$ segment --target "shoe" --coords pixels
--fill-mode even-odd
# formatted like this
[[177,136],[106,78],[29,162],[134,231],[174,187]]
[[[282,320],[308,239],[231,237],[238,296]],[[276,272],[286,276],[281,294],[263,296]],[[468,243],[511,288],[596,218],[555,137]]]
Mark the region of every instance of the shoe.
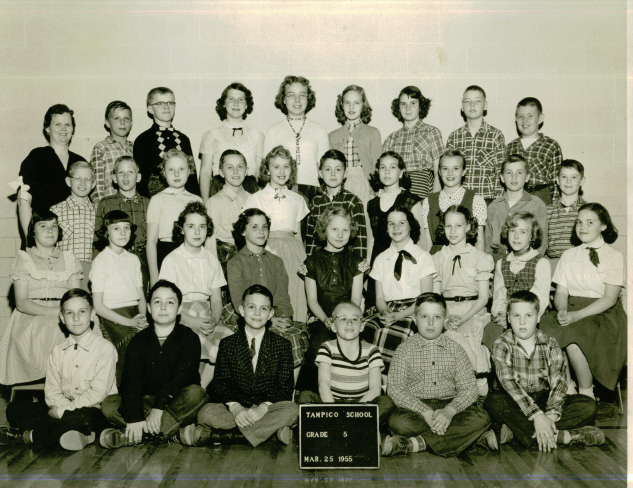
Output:
[[85,446],[94,442],[95,440],[95,433],[91,431],[90,435],[86,435],[78,431],[68,431],[61,436],[59,442],[62,448],[71,451],[77,451],[82,450]]
[[113,428],[108,428],[101,432],[99,441],[101,446],[107,449],[115,449],[119,448],[133,445],[127,438],[124,430],[117,429]]
[[499,447],[496,436],[493,430],[489,428],[489,430],[483,433],[476,441],[476,445],[480,445],[484,447],[489,450],[495,451],[499,450]]
[[483,396],[482,395],[478,395],[478,397],[476,401],[476,406],[482,408],[487,397],[487,395]]
[[277,430],[277,437],[280,442],[285,445],[289,445],[292,439],[293,435],[293,433],[289,426],[285,426],[280,428]]
[[505,444],[509,442],[513,439],[514,435],[511,429],[509,429],[507,425],[503,424],[501,428],[500,435],[500,443],[501,445]]
[[0,427],[0,445],[10,445],[25,444],[27,443],[24,438],[22,433],[20,433],[18,429],[11,428],[8,426],[4,425]]
[[613,403],[601,401],[597,401],[597,414],[596,418],[599,420],[604,420],[617,418],[620,415],[618,406]]
[[571,436],[570,444],[582,444],[587,446],[602,445],[605,441],[605,436],[602,430],[594,426],[585,426],[580,428],[571,430],[569,431]]
[[201,425],[190,424],[178,430],[177,439],[183,446],[205,446],[211,444],[212,430]]
[[410,454],[412,451],[412,446],[408,438],[403,436],[397,435],[387,435],[384,440],[382,444],[382,448],[381,452],[382,456],[387,457],[393,456],[399,454]]

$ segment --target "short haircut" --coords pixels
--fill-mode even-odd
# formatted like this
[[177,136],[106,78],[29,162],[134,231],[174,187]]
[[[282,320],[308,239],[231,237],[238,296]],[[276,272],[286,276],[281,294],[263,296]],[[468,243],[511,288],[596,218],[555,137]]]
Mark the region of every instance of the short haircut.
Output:
[[152,89],[151,89],[148,93],[146,101],[146,106],[150,106],[152,100],[155,95],[159,95],[172,94],[175,99],[175,95],[174,93],[170,88],[164,87],[156,87]]
[[172,233],[172,241],[176,244],[182,244],[184,241],[184,233],[183,233],[187,215],[192,214],[196,214],[205,217],[207,226],[207,230],[206,237],[208,238],[213,234],[214,226],[211,218],[208,214],[205,205],[198,201],[194,201],[188,203],[180,214],[176,222],[174,222]]
[[280,86],[274,104],[284,115],[288,115],[288,111],[285,102],[285,87],[293,84],[294,83],[298,83],[306,87],[307,87],[307,106],[305,112],[306,114],[316,106],[316,96],[314,90],[311,88],[309,80],[300,76],[289,75],[285,77]]
[[332,312],[332,317],[336,317],[336,311],[337,311],[339,307],[346,306],[355,307],[353,308],[357,309],[360,313],[362,319],[362,314],[363,314],[361,309],[357,304],[352,301],[340,301],[335,307]]
[[440,168],[441,166],[442,159],[447,158],[453,158],[457,157],[462,159],[462,166],[463,170],[465,170],[467,166],[466,158],[465,157],[463,153],[458,149],[454,149],[450,148],[452,149],[447,149],[444,153],[440,158],[439,164]]
[[528,290],[522,290],[513,293],[508,297],[506,313],[510,314],[512,304],[519,303],[528,303],[534,306],[536,314],[538,314],[540,310],[540,305],[538,297],[532,292]]
[[502,162],[501,171],[501,175],[505,171],[505,167],[510,163],[523,162],[525,166],[526,174],[530,174],[530,167],[529,163],[526,158],[518,154],[511,154]]
[[534,249],[538,249],[541,245],[543,241],[543,230],[539,224],[534,214],[527,212],[517,212],[507,217],[502,229],[500,236],[501,240],[501,243],[507,246],[510,252],[512,249],[508,241],[509,230],[518,226],[518,221],[522,220],[531,223],[531,235],[530,246]]
[[464,94],[465,93],[469,91],[477,91],[481,93],[483,96],[485,100],[486,98],[486,94],[484,90],[484,89],[477,85],[470,85],[464,90]]
[[114,166],[114,173],[115,175],[118,170],[118,168],[121,163],[127,161],[133,162],[137,169],[137,172],[140,172],[140,167],[139,165],[132,156],[120,156],[120,157],[116,159]]
[[241,83],[237,82],[233,82],[224,89],[220,97],[216,102],[216,112],[221,120],[223,121],[227,119],[227,113],[225,105],[227,94],[232,89],[241,91],[245,94],[246,108],[242,116],[242,120],[246,119],[248,114],[252,113],[254,105],[254,100],[251,91]]
[[91,308],[94,307],[93,303],[93,299],[90,293],[80,288],[73,288],[65,292],[62,297],[60,301],[60,307],[63,311],[64,307],[64,304],[69,300],[73,298],[81,298],[86,300]]
[[[612,244],[618,239],[618,231],[612,221],[609,213],[605,207],[598,203],[587,203],[578,208],[578,213],[584,210],[589,210],[596,214],[601,223],[607,227],[601,234],[604,240],[608,244]],[[579,238],[576,232],[576,226],[575,224],[572,233],[571,241],[574,246],[580,245],[582,242]]]
[[342,126],[347,120],[344,110],[344,97],[348,92],[355,91],[361,95],[363,104],[360,117],[361,123],[368,124],[371,120],[372,114],[372,110],[363,88],[357,85],[350,85],[344,89],[342,93],[338,95],[335,110],[335,116],[337,120]]
[[470,229],[466,234],[466,242],[473,245],[476,243],[478,234],[478,223],[467,207],[460,205],[450,205],[442,215],[435,233],[434,245],[448,245],[448,240],[445,234],[445,219],[448,214],[459,214],[463,215],[467,225],[470,225]]
[[446,313],[447,309],[446,301],[444,297],[440,294],[432,292],[427,292],[419,295],[415,302],[415,310],[416,314],[420,306],[424,303],[436,303],[441,305]]
[[180,289],[173,282],[163,279],[159,279],[151,288],[149,292],[148,298],[148,302],[151,302],[154,294],[158,289],[163,288],[167,288],[173,291],[177,295],[178,306],[182,305],[182,293]]
[[[543,110],[541,102],[536,98],[534,97],[527,97],[519,101],[517,105],[517,111],[519,107],[533,106],[536,107],[539,113],[539,115],[543,113]],[[540,124],[539,126],[539,127],[543,124]]]
[[243,211],[239,216],[233,227],[232,235],[234,239],[237,248],[239,249],[243,248],[246,243],[243,235],[251,218],[255,216],[264,216],[267,224],[270,229],[271,221],[267,214],[258,208],[250,208]]
[[[58,216],[54,213],[47,209],[39,210],[33,209],[31,217],[27,230],[26,243],[27,247],[33,247],[36,245],[35,240],[35,225],[40,222],[47,222],[53,220],[58,221]],[[63,232],[58,229],[58,237],[57,241],[60,242],[63,236]]]
[[341,151],[335,149],[331,149],[326,151],[320,159],[319,170],[321,170],[324,163],[327,159],[332,159],[338,161],[340,161],[345,169],[347,168],[347,160],[345,156]]
[[291,173],[286,185],[289,188],[296,184],[297,176],[297,165],[296,161],[292,156],[289,150],[282,145],[278,145],[272,149],[265,157],[260,166],[259,175],[260,186],[265,186],[265,184],[269,182],[269,165],[272,159],[277,157],[290,161]]
[[159,163],[158,168],[162,177],[165,178],[165,168],[166,164],[170,159],[178,157],[182,159],[187,162],[190,175],[195,174],[195,162],[193,157],[188,155],[182,151],[175,148],[172,148],[166,152],[163,156],[162,161]]
[[401,90],[397,98],[392,100],[391,109],[393,115],[402,123],[405,121],[400,113],[400,99],[404,94],[419,101],[419,119],[422,120],[427,117],[431,104],[431,99],[424,97],[419,88],[415,86],[407,86]]
[[562,168],[572,168],[576,170],[580,174],[581,178],[584,177],[584,168],[583,164],[576,160],[572,159],[566,159],[561,162],[561,165],[557,176],[560,176]]
[[246,166],[248,164],[245,157],[239,150],[233,149],[227,149],[221,154],[219,164],[219,169],[223,169],[223,166],[225,161],[228,156],[233,155],[241,156]]
[[70,115],[74,134],[76,126],[74,115],[74,111],[67,106],[63,104],[57,104],[50,107],[45,114],[43,125],[43,134],[46,140],[50,143],[50,136],[47,132],[47,129],[51,126],[53,115],[61,115],[67,113]]
[[322,241],[327,241],[327,228],[329,224],[334,217],[341,217],[347,219],[350,224],[350,236],[349,240],[351,241],[357,236],[358,227],[352,216],[344,207],[329,205],[319,216],[315,226],[315,231],[318,237]]
[[401,205],[395,207],[387,213],[386,220],[392,213],[399,212],[405,214],[408,223],[410,228],[410,237],[413,242],[416,243],[419,241],[421,234],[421,226],[408,207]]
[[85,161],[74,161],[68,168],[68,176],[72,178],[72,177],[76,171],[83,168],[85,169],[89,169],[94,177],[95,175],[95,171],[93,166],[89,163]]
[[411,188],[411,180],[406,171],[406,163],[400,154],[394,151],[389,150],[382,153],[377,160],[375,166],[375,170],[370,177],[370,186],[377,192],[385,187],[380,180],[379,173],[379,169],[382,159],[386,157],[394,157],[398,162],[398,168],[405,172],[404,173],[400,181],[399,186],[407,190]]
[[94,245],[97,250],[101,251],[107,247],[109,243],[108,227],[117,223],[126,222],[130,224],[131,232],[130,238],[127,245],[124,247],[127,249],[133,246],[135,239],[135,233],[137,226],[133,223],[129,214],[119,209],[108,212],[104,217],[101,227],[94,232],[97,239],[94,244]]
[[268,288],[264,286],[259,284],[254,284],[256,285],[252,285],[245,290],[242,295],[242,303],[245,301],[246,297],[257,294],[263,295],[269,299],[271,307],[275,306],[274,305],[273,294]]
[[[115,110],[120,109],[126,109],[130,111],[130,115],[132,115],[132,110],[128,104],[122,101],[111,101],[107,106],[105,112],[105,119],[108,119],[110,115],[114,113]],[[107,132],[111,132],[110,128],[104,124],[104,128],[105,128]]]

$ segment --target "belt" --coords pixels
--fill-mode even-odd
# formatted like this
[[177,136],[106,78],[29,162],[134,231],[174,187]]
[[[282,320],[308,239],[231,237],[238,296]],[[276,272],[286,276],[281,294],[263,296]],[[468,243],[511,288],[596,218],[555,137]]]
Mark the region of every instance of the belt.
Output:
[[448,297],[444,297],[445,300],[448,301],[462,302],[463,301],[473,301],[478,299],[478,295],[474,296],[466,296]]
[[60,298],[30,298],[31,300],[46,301],[59,301],[62,299]]
[[543,190],[549,188],[549,184],[543,184],[539,185],[527,186],[528,191],[532,191],[531,192]]

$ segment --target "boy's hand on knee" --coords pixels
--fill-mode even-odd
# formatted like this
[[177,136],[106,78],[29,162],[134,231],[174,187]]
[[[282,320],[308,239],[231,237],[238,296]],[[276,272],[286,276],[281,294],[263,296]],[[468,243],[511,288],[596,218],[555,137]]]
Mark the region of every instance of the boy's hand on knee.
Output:
[[125,433],[128,441],[134,444],[138,444],[142,441],[143,433],[146,427],[146,421],[140,421],[142,422],[129,423],[126,425],[126,429]]
[[240,405],[233,407],[231,412],[234,416],[235,421],[238,427],[242,428],[247,427],[253,425],[249,415],[248,410]]
[[249,414],[249,417],[253,423],[257,422],[259,420],[266,414],[268,410],[268,406],[264,404],[260,404],[260,405],[256,407],[252,407],[252,408],[248,410]]
[[456,412],[453,407],[447,406],[446,407],[433,411],[433,423],[431,426],[432,430],[439,435],[444,435],[446,432]]
[[144,430],[148,433],[155,434],[159,434],[160,432],[161,423],[163,414],[163,410],[153,408],[148,415],[145,422],[146,425]]
[[566,310],[562,310],[557,313],[557,320],[560,326],[565,326],[570,325],[571,321]]
[[428,410],[424,412],[423,411],[422,415],[428,426],[429,426],[433,431],[432,426],[434,422],[434,411],[432,410]]
[[61,416],[63,416],[59,414],[59,410],[57,406],[54,406],[49,409],[48,413],[51,418],[57,419],[61,419]]
[[537,440],[539,446],[539,450],[548,452],[551,450],[556,448],[556,428],[554,423],[550,418],[543,414],[540,414],[534,418],[534,424],[535,432],[533,435]]

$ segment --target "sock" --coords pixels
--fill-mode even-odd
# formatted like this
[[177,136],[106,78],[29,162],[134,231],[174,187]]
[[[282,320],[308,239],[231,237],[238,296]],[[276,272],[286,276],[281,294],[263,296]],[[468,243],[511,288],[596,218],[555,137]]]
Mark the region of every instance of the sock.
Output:
[[571,434],[566,430],[560,430],[562,431],[558,431],[557,439],[557,443],[562,444],[569,444],[571,440]]
[[488,392],[488,383],[487,378],[477,378],[476,381],[478,393],[478,395],[483,397],[487,396]]
[[590,397],[594,399],[595,401],[595,398],[593,390],[593,385],[589,388],[578,388],[579,395],[580,394],[582,394]]
[[414,437],[410,437],[409,440],[412,446],[412,452],[420,452],[425,450],[426,448],[426,443],[422,436],[418,436]]
[[574,381],[572,380],[573,381],[569,381],[568,384],[567,395],[577,394],[576,385]]
[[24,441],[28,444],[33,444],[33,432],[32,430],[28,430],[23,432],[23,437]]

